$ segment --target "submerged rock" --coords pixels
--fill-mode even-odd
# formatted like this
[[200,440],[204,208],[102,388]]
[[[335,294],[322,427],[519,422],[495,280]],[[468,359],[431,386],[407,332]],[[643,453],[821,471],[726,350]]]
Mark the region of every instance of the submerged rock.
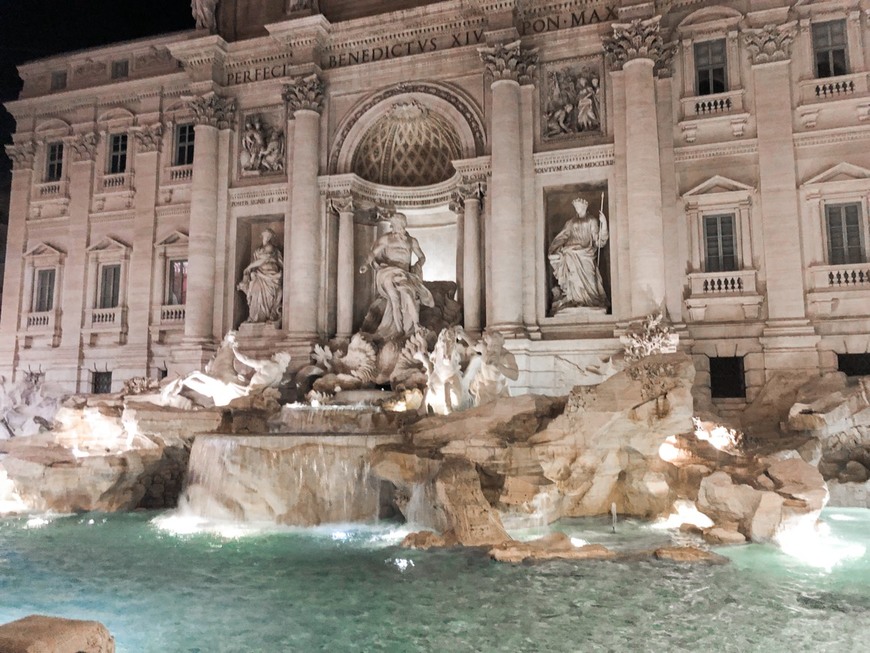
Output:
[[682,547],[665,547],[657,549],[653,552],[654,557],[660,560],[665,560],[683,563],[694,563],[725,564],[729,562],[728,558],[707,550],[689,546]]
[[76,620],[40,615],[32,615],[0,626],[0,650],[4,653],[114,653],[115,649],[114,639],[106,627],[99,622]]
[[525,542],[512,540],[490,550],[489,554],[492,559],[500,562],[519,563],[528,561],[559,560],[611,560],[618,557],[617,553],[599,544],[587,544],[576,547],[565,533],[553,532],[539,539]]

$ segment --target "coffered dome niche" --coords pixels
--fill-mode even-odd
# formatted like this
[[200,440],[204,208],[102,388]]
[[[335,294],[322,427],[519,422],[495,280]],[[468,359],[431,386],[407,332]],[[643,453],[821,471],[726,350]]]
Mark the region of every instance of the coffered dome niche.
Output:
[[462,143],[451,122],[416,100],[395,102],[365,133],[355,151],[351,166],[353,172],[366,181],[393,187],[413,187],[433,185],[450,179],[455,172],[451,161],[462,158]]

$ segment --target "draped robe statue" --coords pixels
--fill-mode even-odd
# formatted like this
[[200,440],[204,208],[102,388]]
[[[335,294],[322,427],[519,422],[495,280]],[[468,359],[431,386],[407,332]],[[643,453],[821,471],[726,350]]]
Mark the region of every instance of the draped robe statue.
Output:
[[570,218],[551,244],[548,258],[558,285],[553,291],[554,297],[552,308],[554,314],[565,308],[576,307],[606,308],[608,302],[598,265],[599,250],[607,244],[609,237],[609,232],[606,218],[601,210],[597,219],[587,216],[588,201],[578,197],[573,203],[577,216]]
[[244,270],[242,279],[238,286],[246,296],[249,308],[248,323],[274,323],[280,320],[282,311],[283,259],[281,252],[272,242],[275,234],[270,228],[262,231],[262,245],[256,249],[250,263]]

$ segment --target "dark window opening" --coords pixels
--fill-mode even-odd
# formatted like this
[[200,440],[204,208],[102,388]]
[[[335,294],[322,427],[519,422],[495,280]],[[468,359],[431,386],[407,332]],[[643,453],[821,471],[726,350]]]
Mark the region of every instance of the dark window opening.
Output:
[[746,394],[744,372],[743,357],[710,357],[710,373],[711,397],[716,398],[745,398]]
[[870,376],[870,353],[862,354],[837,354],[838,362],[838,371],[842,372],[851,377],[860,376]]
[[175,158],[174,165],[178,166],[183,165],[189,165],[193,164],[195,131],[193,124],[183,124],[177,126],[175,137]]
[[55,284],[55,278],[56,272],[54,268],[38,270],[37,274],[36,293],[34,304],[33,312],[46,312],[53,310],[53,303]]
[[864,256],[861,233],[862,227],[861,207],[859,203],[850,203],[846,204],[825,204],[829,262],[832,265],[858,264],[864,262]]
[[694,47],[697,95],[708,95],[727,91],[727,82],[726,47],[724,39],[696,43]]
[[65,89],[67,85],[67,75],[66,71],[56,71],[51,73],[50,88],[52,91]]
[[735,222],[733,214],[704,216],[705,260],[705,271],[711,272],[737,271],[736,241],[735,234]]
[[107,372],[92,372],[92,394],[109,394],[112,390],[112,372],[105,371]]
[[845,19],[813,24],[812,29],[812,37],[816,74],[820,78],[844,75],[848,72],[847,63],[846,24]]
[[111,79],[119,79],[129,77],[129,60],[120,60],[112,62],[111,71]]
[[168,266],[167,293],[166,304],[171,305],[186,305],[187,279],[188,260],[184,259],[175,259],[169,261]]
[[117,308],[119,304],[120,292],[120,284],[121,268],[120,264],[113,264],[109,265],[102,265],[101,270],[100,289],[97,308],[106,309]]
[[46,167],[46,182],[60,181],[63,171],[63,142],[54,142],[48,144],[47,148]]
[[110,141],[110,151],[108,171],[109,174],[118,174],[126,172],[127,164],[127,151],[128,139],[127,134],[116,134],[111,136]]

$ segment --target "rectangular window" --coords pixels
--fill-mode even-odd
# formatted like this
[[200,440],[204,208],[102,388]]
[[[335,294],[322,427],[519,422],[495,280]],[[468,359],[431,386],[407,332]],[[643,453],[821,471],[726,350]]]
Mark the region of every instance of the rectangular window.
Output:
[[64,147],[62,142],[54,142],[48,144],[47,148],[46,165],[46,181],[58,181],[62,178],[63,168],[63,153]]
[[66,71],[56,71],[51,73],[50,90],[54,91],[59,90],[65,89],[67,85],[67,75]]
[[187,275],[188,261],[185,259],[176,259],[168,261],[167,282],[167,294],[166,303],[169,305],[186,305]]
[[710,357],[711,398],[746,398],[745,386],[743,357]]
[[129,60],[121,60],[119,61],[113,61],[111,65],[111,79],[118,79],[127,78],[129,75]]
[[812,24],[812,36],[816,74],[817,78],[823,78],[848,74],[847,63],[846,23],[844,19],[834,21]]
[[120,284],[121,268],[120,264],[103,265],[100,269],[100,282],[98,304],[98,308],[103,309],[117,308],[119,304],[120,292]]
[[112,390],[112,372],[105,371],[107,372],[92,372],[92,394],[109,394]]
[[55,284],[55,278],[56,272],[54,268],[38,270],[36,274],[36,287],[33,310],[35,312],[46,312],[53,310],[53,303]]
[[698,43],[694,44],[694,50],[696,74],[696,87],[697,95],[707,95],[727,91],[726,43],[723,39]]
[[716,215],[704,216],[705,262],[705,271],[710,272],[718,272],[733,271],[737,269],[735,226],[734,214]]
[[195,133],[193,124],[184,124],[176,126],[175,139],[175,156],[174,165],[190,165],[193,163],[194,151],[194,141]]
[[861,207],[859,203],[849,203],[847,204],[827,204],[825,208],[828,243],[828,249],[829,265],[840,265],[864,263],[861,232]]
[[127,134],[115,134],[110,136],[110,148],[108,166],[108,174],[118,174],[126,172],[127,164],[127,152],[128,138]]

